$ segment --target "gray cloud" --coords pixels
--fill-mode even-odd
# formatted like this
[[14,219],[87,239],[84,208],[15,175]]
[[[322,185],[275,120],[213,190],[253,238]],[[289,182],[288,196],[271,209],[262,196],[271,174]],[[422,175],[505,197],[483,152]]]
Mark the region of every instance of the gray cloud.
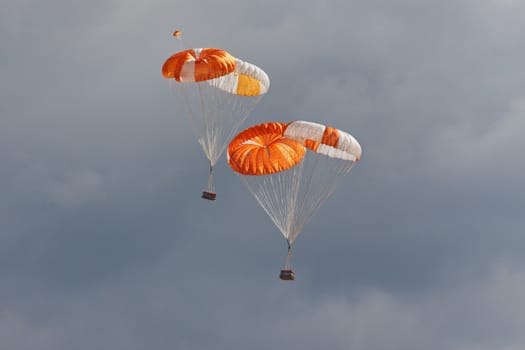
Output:
[[[518,349],[522,348],[523,240],[522,137],[525,89],[523,4],[516,1],[399,1],[267,2],[261,5],[231,0],[224,2],[64,2],[57,0],[43,4],[31,1],[0,4],[0,38],[3,44],[0,67],[0,194],[0,345],[10,349],[202,349],[262,349],[280,347],[308,349]],[[185,42],[194,46],[218,46],[263,68],[271,78],[270,90],[248,120],[246,126],[263,121],[302,119],[325,123],[350,132],[363,144],[363,158],[333,197],[312,219],[294,246],[293,260],[299,280],[292,284],[281,283],[277,277],[286,252],[285,241],[222,158],[216,173],[218,201],[210,204],[198,198],[207,178],[207,163],[184,118],[177,114],[167,83],[160,75],[161,63],[177,49],[170,32],[182,28]]]

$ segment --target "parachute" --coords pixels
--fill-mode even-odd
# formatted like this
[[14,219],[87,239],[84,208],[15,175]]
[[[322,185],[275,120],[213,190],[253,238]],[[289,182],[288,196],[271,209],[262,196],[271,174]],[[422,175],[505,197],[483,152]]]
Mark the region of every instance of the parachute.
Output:
[[356,162],[361,158],[362,148],[354,137],[343,131],[316,123],[304,121],[294,121],[289,123],[271,122],[252,126],[238,134],[229,144],[227,154],[228,163],[234,172],[238,174],[243,182],[283,235],[288,245],[288,254],[280,278],[284,280],[294,280],[295,276],[290,263],[291,247],[307,222],[336,189],[344,175],[348,174]]
[[[209,172],[207,189],[203,191],[202,198],[216,200],[216,195],[213,182],[213,169],[218,159],[226,148],[228,142],[235,135],[242,124],[267,91],[269,87],[269,78],[263,70],[253,64],[240,60],[224,50],[213,48],[195,48],[180,51],[169,57],[162,66],[162,74],[164,78],[168,79],[177,103],[189,120],[197,139],[209,161]],[[176,38],[181,39],[181,32],[176,30],[173,34]]]

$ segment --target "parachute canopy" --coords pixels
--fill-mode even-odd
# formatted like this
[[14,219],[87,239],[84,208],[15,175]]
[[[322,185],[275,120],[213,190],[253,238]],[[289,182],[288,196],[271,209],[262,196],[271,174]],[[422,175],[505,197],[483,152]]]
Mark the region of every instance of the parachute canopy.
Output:
[[306,149],[325,156],[353,162],[359,160],[361,153],[361,147],[355,138],[349,134],[334,128],[315,123],[303,121],[295,121],[288,124],[277,122],[264,123],[250,127],[236,136],[230,143],[228,149],[228,161],[230,166],[235,172],[245,175],[266,175],[290,169],[301,161],[306,153]]
[[[269,79],[265,72],[253,64],[248,63],[234,57],[226,51],[214,48],[198,48],[182,51],[177,53],[168,58],[163,65],[162,70],[163,77],[168,79],[172,78],[179,82],[196,82],[207,81],[210,85],[232,94],[246,96],[257,96],[267,93],[269,86]],[[222,79],[215,79],[222,77]]]

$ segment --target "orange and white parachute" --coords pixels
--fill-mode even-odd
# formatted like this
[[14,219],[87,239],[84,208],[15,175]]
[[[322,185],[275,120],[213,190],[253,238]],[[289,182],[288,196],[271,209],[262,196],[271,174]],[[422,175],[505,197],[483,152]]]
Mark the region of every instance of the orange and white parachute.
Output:
[[[169,57],[162,66],[162,74],[164,78],[169,79],[172,90],[181,113],[188,117],[194,132],[210,164],[210,171],[207,188],[202,197],[209,199],[215,199],[215,193],[212,174],[214,166],[230,140],[269,88],[269,78],[263,70],[252,64],[239,59],[224,50],[213,48],[194,48],[180,51]],[[181,38],[180,30],[172,34],[177,38]]]
[[197,48],[179,52],[173,55],[166,60],[162,68],[162,73],[165,78],[172,78],[179,82],[201,82],[206,81],[210,85],[233,94],[243,96],[257,96],[267,93],[269,86],[269,79],[265,72],[256,66],[236,58],[227,52],[223,50],[212,48]]
[[304,121],[294,121],[287,124],[276,122],[265,123],[253,126],[239,133],[229,144],[227,155],[229,165],[240,177],[251,193],[270,217],[286,239],[289,249],[302,230],[304,226],[316,211],[335,190],[343,176],[349,173],[353,166],[361,157],[362,149],[357,140],[351,135],[343,131],[316,123]]

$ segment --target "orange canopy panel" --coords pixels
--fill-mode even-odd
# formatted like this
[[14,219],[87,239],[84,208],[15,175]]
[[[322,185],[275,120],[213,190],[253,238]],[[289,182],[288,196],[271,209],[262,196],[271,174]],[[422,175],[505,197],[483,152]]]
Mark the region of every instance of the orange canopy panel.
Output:
[[228,163],[233,170],[244,175],[253,175],[258,176],[271,174],[286,170],[291,168],[301,161],[306,153],[305,147],[300,143],[291,139],[283,137],[287,124],[276,122],[270,122],[253,126],[238,134],[230,143],[228,149]]
[[233,72],[236,66],[236,61],[234,57],[224,50],[213,48],[204,48],[202,49],[190,49],[176,53],[167,59],[163,65],[162,70],[163,77],[168,78],[172,78],[179,82],[196,82],[208,80],[223,76]]

